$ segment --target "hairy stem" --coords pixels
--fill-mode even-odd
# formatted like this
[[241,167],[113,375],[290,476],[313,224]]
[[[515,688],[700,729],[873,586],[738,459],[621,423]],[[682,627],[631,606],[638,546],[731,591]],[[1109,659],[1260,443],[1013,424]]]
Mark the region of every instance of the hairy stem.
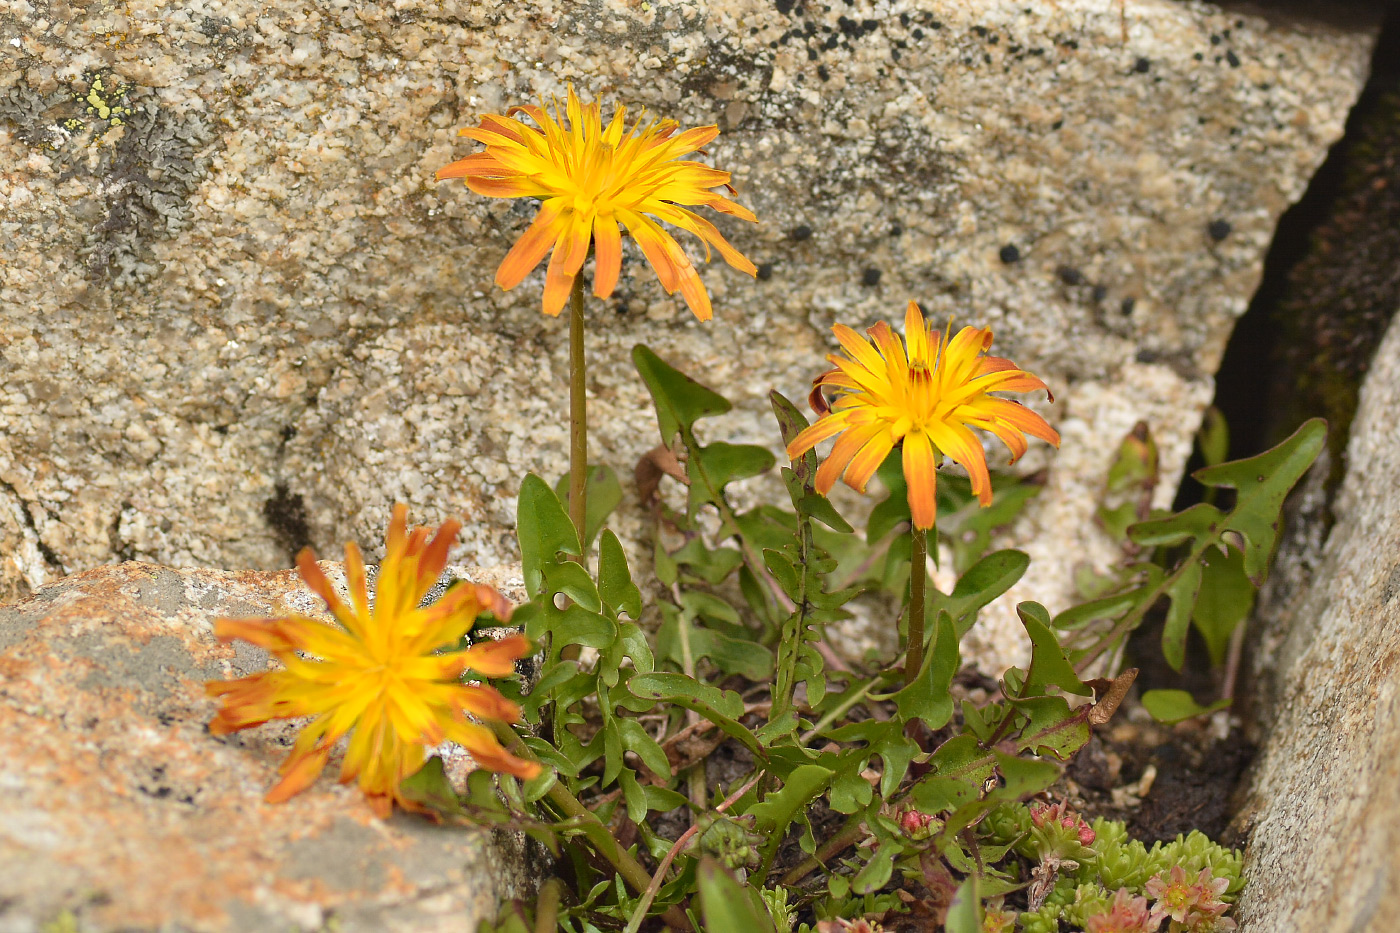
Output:
[[777,720],[791,709],[796,685],[796,669],[803,643],[807,635],[807,619],[810,606],[807,596],[808,575],[806,568],[813,549],[813,538],[809,519],[801,517],[798,534],[800,570],[797,599],[792,614],[784,621],[779,649],[770,721]]
[[586,367],[584,347],[584,306],[583,277],[581,273],[575,275],[571,292],[569,336],[570,417],[570,454],[569,515],[579,535],[581,546],[580,563],[587,564],[586,517],[587,447]]
[[927,530],[914,527],[912,531],[912,550],[910,570],[910,598],[908,612],[908,634],[904,680],[907,686],[915,681],[922,667],[924,654],[925,599],[927,575]]

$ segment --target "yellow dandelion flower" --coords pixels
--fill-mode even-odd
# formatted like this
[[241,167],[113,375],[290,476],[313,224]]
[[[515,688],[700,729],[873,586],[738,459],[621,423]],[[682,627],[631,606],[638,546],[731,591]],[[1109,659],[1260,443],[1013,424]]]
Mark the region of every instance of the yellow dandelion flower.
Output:
[[467,716],[511,722],[519,719],[519,709],[491,687],[462,683],[465,671],[484,678],[512,674],[514,661],[530,650],[523,634],[454,651],[483,609],[508,618],[511,605],[491,587],[460,583],[428,607],[418,605],[439,577],[461,523],[449,519],[431,538],[429,528],[406,529],[407,507],[395,506],[377,579],[374,607],[370,607],[365,565],[357,545],[347,543],[345,567],[351,604],[341,601],[308,547],[297,556],[298,571],[307,585],[323,599],[338,625],[304,617],[217,620],[214,633],[222,643],[240,639],[267,649],[284,668],[206,685],[206,691],[224,702],[209,728],[217,736],[281,718],[315,717],[300,733],[293,750],[280,769],[282,779],[265,797],[270,802],[282,802],[309,786],[322,771],[337,740],[350,736],[340,775],[342,784],[355,779],[378,815],[387,818],[395,802],[406,809],[418,809],[398,794],[399,783],[424,764],[427,748],[448,739],[466,748],[481,767],[529,778],[538,773],[540,765],[510,755],[488,729]]
[[[896,444],[902,444],[902,465],[908,488],[908,502],[915,527],[926,530],[934,525],[936,514],[936,470],[944,454],[962,465],[970,475],[973,490],[983,507],[991,503],[992,491],[983,446],[969,428],[987,430],[1006,444],[1015,461],[1027,451],[1026,433],[1059,447],[1060,437],[1043,418],[1018,403],[989,395],[993,392],[1048,390],[1044,382],[1005,359],[982,355],[992,343],[992,330],[966,326],[951,338],[928,328],[918,306],[911,301],[906,312],[904,341],[883,321],[868,330],[868,340],[843,324],[832,328],[847,356],[827,356],[836,368],[816,378],[810,402],[821,417],[792,440],[786,452],[795,459],[826,439],[840,435],[830,454],[817,470],[816,489],[826,495],[839,477],[860,493]],[[837,399],[828,405],[824,388],[834,389]]]
[[[484,114],[479,126],[458,132],[487,145],[485,150],[448,165],[437,173],[437,179],[463,178],[469,190],[490,197],[533,197],[543,202],[532,224],[511,249],[497,270],[495,282],[506,291],[518,285],[552,249],[543,298],[544,313],[559,315],[592,244],[595,256],[594,295],[602,299],[612,295],[621,269],[621,224],[634,238],[669,295],[679,290],[693,313],[702,321],[713,317],[709,296],[685,251],[657,220],[690,232],[705,242],[707,262],[712,245],[732,267],[755,276],[757,268],[727,242],[714,225],[682,205],[701,205],[749,221],[757,220],[749,210],[709,189],[723,186],[734,195],[729,173],[680,157],[700,149],[719,135],[717,126],[698,127],[673,136],[679,125],[670,119],[627,127],[621,105],[604,128],[598,103],[583,106],[571,86],[564,109],[556,99],[552,117],[542,106],[512,107],[505,116]],[[516,113],[527,114],[539,128],[513,118]]]

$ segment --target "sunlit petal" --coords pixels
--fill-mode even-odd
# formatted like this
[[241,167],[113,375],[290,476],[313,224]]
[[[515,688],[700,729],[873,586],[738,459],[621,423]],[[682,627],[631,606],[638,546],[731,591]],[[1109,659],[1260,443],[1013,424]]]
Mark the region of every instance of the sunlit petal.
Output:
[[986,430],[1004,442],[1016,460],[1028,451],[1027,435],[1059,446],[1060,436],[1040,415],[1011,400],[990,396],[988,392],[1047,390],[1046,383],[1004,359],[985,355],[993,340],[990,329],[965,326],[956,332],[932,333],[916,303],[909,302],[904,316],[904,341],[883,321],[870,328],[868,340],[841,323],[832,330],[845,354],[827,356],[836,368],[816,378],[810,401],[819,419],[801,432],[788,447],[789,458],[798,458],[826,439],[837,438],[830,454],[817,470],[816,489],[826,495],[839,477],[861,491],[894,446],[902,444],[902,462],[912,519],[918,528],[933,528],[936,518],[936,470],[942,453],[967,469],[975,495],[984,507],[993,499],[984,450],[971,428]]
[[520,709],[491,687],[462,684],[464,672],[476,677],[508,676],[531,646],[520,633],[458,651],[462,636],[471,629],[477,613],[488,609],[502,622],[510,617],[510,605],[497,591],[480,584],[458,583],[433,605],[418,607],[441,573],[461,523],[451,518],[435,530],[407,527],[407,508],[399,504],[393,511],[371,611],[366,569],[357,547],[347,546],[346,574],[351,596],[348,604],[338,597],[328,577],[308,550],[297,561],[304,580],[326,603],[340,625],[300,615],[266,619],[220,619],[215,634],[222,641],[242,639],[264,647],[280,661],[282,667],[254,675],[206,684],[206,692],[222,703],[209,729],[218,736],[274,720],[314,716],[301,732],[267,800],[281,802],[310,786],[321,772],[335,743],[349,736],[340,780],[356,781],[376,814],[386,817],[395,805],[415,807],[400,795],[399,783],[423,765],[427,747],[454,735],[470,741],[479,765],[529,777],[540,767],[504,752],[488,731],[467,721],[467,716],[505,721],[517,720]]
[[686,208],[698,206],[754,223],[754,214],[714,189],[734,195],[730,173],[684,157],[718,137],[716,125],[680,131],[674,120],[638,120],[629,127],[619,106],[605,125],[598,102],[585,104],[571,86],[565,99],[509,108],[504,115],[483,114],[478,125],[458,132],[486,147],[438,171],[437,179],[461,179],[469,190],[488,197],[531,197],[543,201],[541,211],[498,268],[495,282],[505,290],[517,286],[552,250],[541,308],[550,315],[560,314],[592,244],[596,258],[593,293],[602,298],[614,293],[623,259],[618,222],[627,227],[668,294],[679,293],[699,320],[712,318],[711,300],[694,264],[661,221],[699,237],[708,254],[713,247],[730,266],[754,276],[758,269],[712,223]]

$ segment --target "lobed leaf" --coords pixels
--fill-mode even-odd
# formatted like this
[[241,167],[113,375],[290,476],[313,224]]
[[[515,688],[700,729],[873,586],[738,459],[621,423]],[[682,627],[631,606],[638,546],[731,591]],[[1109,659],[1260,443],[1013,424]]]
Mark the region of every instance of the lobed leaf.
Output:
[[599,549],[599,574],[598,591],[605,606],[615,615],[625,612],[634,620],[640,618],[642,610],[641,591],[633,581],[624,551],[616,535],[610,530],[604,530]]
[[632,355],[634,364],[652,396],[656,408],[662,443],[668,446],[681,431],[689,432],[700,418],[728,412],[732,407],[728,400],[672,367],[644,345],[635,345]]
[[1068,693],[1086,697],[1092,695],[1092,690],[1080,680],[1050,628],[1050,617],[1044,607],[1035,602],[1022,602],[1017,607],[1017,612],[1032,642],[1032,655],[1021,693],[1022,697],[1042,694],[1046,686],[1055,686]]
[[579,555],[582,551],[577,533],[558,497],[540,477],[530,472],[523,480],[517,501],[516,531],[521,551],[523,574],[527,590],[532,597],[539,597],[543,591],[543,575],[546,564],[556,563],[559,554]]
[[[589,544],[594,540],[607,519],[622,501],[622,487],[614,471],[606,465],[589,465],[585,485],[585,520],[584,541]],[[554,491],[561,503],[567,507],[569,476],[565,475],[556,482]]]

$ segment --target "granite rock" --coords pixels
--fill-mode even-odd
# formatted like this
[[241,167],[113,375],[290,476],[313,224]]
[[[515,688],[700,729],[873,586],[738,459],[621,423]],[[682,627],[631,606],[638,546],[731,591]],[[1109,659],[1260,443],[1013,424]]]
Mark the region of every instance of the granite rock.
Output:
[[[258,615],[288,611],[320,613],[320,603],[294,574],[173,569],[131,561],[73,575],[0,612],[0,866],[0,929],[22,933],[52,929],[263,933],[268,930],[463,931],[492,915],[500,898],[527,888],[522,841],[508,834],[434,824],[421,817],[398,814],[386,822],[375,819],[357,789],[335,783],[333,770],[285,805],[262,802],[298,726],[283,722],[216,739],[205,730],[217,704],[204,696],[203,681],[263,670],[267,655],[249,645],[218,646],[212,635],[212,620],[221,615]],[[449,757],[449,771],[467,766],[461,750]],[[481,582],[510,583],[499,575],[471,574]],[[339,564],[322,564],[339,581]]]
[[[0,0],[0,469],[0,597],[115,559],[259,569],[285,566],[297,545],[376,540],[396,499],[426,520],[466,513],[463,560],[486,565],[514,559],[513,500],[525,470],[558,477],[567,466],[564,323],[539,314],[540,273],[509,294],[492,286],[493,269],[532,216],[531,204],[488,200],[431,179],[435,170],[473,149],[454,134],[478,115],[566,89],[724,130],[709,156],[728,170],[761,223],[720,226],[761,268],[757,283],[719,264],[705,271],[717,317],[703,326],[663,292],[633,250],[614,300],[590,305],[593,457],[625,474],[656,438],[649,402],[627,359],[638,341],[734,398],[737,409],[710,432],[776,446],[766,392],[801,397],[831,344],[829,325],[897,318],[912,297],[931,315],[992,325],[998,352],[1047,377],[1058,402],[1042,407],[1066,438],[1056,459],[1038,449],[1023,468],[1051,467],[1047,489],[1010,536],[1037,559],[1016,596],[1064,606],[1074,561],[1111,562],[1118,556],[1089,521],[1113,448],[1138,420],[1148,420],[1162,448],[1164,502],[1183,466],[1227,336],[1256,285],[1272,230],[1336,138],[1365,78],[1374,25],[1342,26],[1240,12],[1193,0],[938,0],[579,2],[204,0],[175,9],[149,0],[86,7],[61,0]],[[966,650],[993,665],[1021,651],[1021,627],[1004,611],[977,628]],[[615,525],[629,543],[645,542],[644,517],[630,499]]]
[[[1393,428],[1394,411],[1400,404],[1400,326],[1391,325],[1367,376],[1346,452],[1347,472],[1333,508],[1336,521],[1314,561],[1305,540],[1283,568],[1287,584],[1266,595],[1262,633],[1255,656],[1254,708],[1259,721],[1261,748],[1236,825],[1247,844],[1247,879],[1238,910],[1245,931],[1310,930],[1390,931],[1400,910],[1400,761],[1393,752],[1400,740],[1400,502],[1394,478],[1400,474],[1400,444]],[[1325,464],[1304,492],[1320,500]]]

